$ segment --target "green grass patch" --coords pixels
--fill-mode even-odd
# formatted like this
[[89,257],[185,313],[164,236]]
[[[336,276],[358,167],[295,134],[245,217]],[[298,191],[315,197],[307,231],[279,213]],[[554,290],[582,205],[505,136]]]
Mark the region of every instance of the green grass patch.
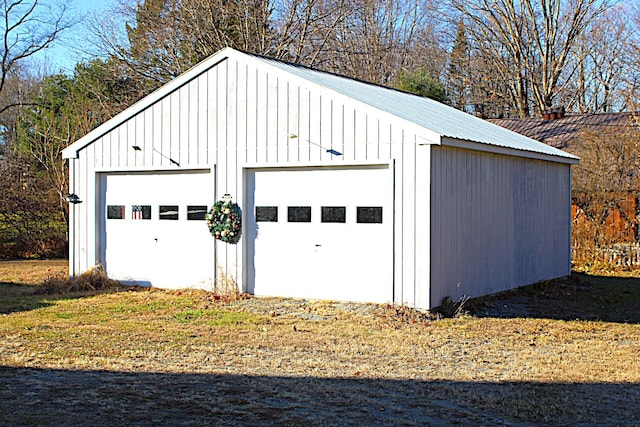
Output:
[[207,313],[205,310],[197,309],[190,309],[188,310],[182,311],[176,314],[175,319],[182,323],[187,323],[191,321],[207,315]]
[[168,304],[164,301],[152,301],[144,303],[140,303],[139,301],[132,299],[127,299],[127,300],[119,302],[108,307],[107,310],[112,313],[123,314],[127,315],[131,314],[146,313],[151,313],[168,309]]
[[260,324],[261,320],[260,317],[244,312],[217,310],[189,309],[177,313],[174,317],[179,323],[187,323],[203,319],[207,325],[217,327]]

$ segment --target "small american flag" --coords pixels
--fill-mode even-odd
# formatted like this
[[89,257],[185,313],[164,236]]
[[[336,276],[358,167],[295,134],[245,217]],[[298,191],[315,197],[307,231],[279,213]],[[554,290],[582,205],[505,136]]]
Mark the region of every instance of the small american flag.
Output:
[[143,219],[142,205],[133,205],[132,208],[132,219],[135,220],[139,220]]

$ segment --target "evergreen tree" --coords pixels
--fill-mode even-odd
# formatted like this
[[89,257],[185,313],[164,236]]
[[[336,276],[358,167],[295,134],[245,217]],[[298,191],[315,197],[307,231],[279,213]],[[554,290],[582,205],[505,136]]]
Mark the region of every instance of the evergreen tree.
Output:
[[457,25],[457,31],[456,40],[449,57],[447,91],[452,106],[458,109],[469,112],[471,111],[470,100],[471,72],[470,67],[470,49],[465,30],[464,22],[460,20]]
[[416,94],[417,95],[430,98],[445,104],[449,102],[445,89],[440,80],[427,71],[421,68],[413,72],[401,72],[398,77],[396,87],[401,90]]

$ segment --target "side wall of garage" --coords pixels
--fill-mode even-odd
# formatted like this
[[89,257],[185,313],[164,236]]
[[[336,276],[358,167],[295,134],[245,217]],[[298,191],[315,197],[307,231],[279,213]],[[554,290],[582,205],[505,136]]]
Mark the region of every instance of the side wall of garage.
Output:
[[446,296],[456,300],[464,295],[472,297],[489,294],[545,280],[568,275],[570,271],[570,165],[558,163],[442,146],[432,147],[431,238],[431,288],[433,305],[439,305]]

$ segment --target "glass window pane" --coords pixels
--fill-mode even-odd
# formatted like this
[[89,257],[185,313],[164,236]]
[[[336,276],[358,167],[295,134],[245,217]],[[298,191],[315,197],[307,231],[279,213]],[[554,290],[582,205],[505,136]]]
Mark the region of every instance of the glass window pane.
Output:
[[132,205],[132,214],[131,218],[134,220],[150,220],[151,218],[151,206],[149,205]]
[[295,207],[288,207],[288,222],[311,222],[311,207],[306,206],[300,207],[293,206]]
[[327,207],[323,206],[321,209],[321,221],[324,223],[346,223],[346,207]]
[[255,211],[256,222],[278,222],[278,208],[274,206],[256,206]]
[[107,208],[107,219],[124,219],[124,213],[125,209],[124,205],[108,205]]
[[188,205],[187,208],[187,220],[205,220],[208,209],[206,205]]
[[357,207],[357,223],[383,223],[382,219],[383,207]]
[[159,219],[162,220],[178,220],[179,218],[178,210],[178,206],[176,205],[161,205],[159,208]]

